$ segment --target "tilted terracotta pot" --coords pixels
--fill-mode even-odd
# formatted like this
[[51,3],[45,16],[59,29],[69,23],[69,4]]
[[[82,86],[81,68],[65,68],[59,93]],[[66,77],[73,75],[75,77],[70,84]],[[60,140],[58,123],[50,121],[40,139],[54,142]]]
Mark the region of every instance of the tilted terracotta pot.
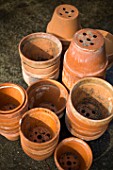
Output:
[[80,80],[76,83],[75,84],[72,89],[69,96],[66,108],[66,118],[65,116],[66,125],[68,129],[73,135],[85,140],[93,140],[98,138],[105,132],[108,127],[109,122],[112,120],[113,116],[113,88],[109,83],[104,80],[97,78],[92,77],[90,78],[85,78]]
[[94,77],[99,77],[103,78],[105,77],[105,73],[108,63],[105,50],[105,44],[103,36],[98,31],[93,29],[85,28],[86,29],[82,29],[76,32],[72,41],[69,47],[69,48],[65,54],[64,59],[63,71],[62,76],[62,80],[68,89],[72,89],[71,88],[76,81],[82,78],[87,77],[93,76]]
[[63,116],[64,112],[63,112],[66,106],[67,99],[68,97],[68,93],[65,87],[60,83],[54,80],[46,79],[42,79],[44,80],[39,80],[30,86],[29,86],[27,90],[29,103],[29,109],[37,107],[42,107],[47,108],[51,110],[56,113],[56,114],[60,119]]
[[108,68],[112,66],[113,64],[113,35],[110,33],[104,30],[97,30],[104,36],[105,42],[106,54],[108,58]]
[[47,158],[53,154],[54,150],[55,149],[59,139],[60,126],[60,122],[58,118],[55,114],[55,113],[49,110],[50,109],[40,108],[36,108],[28,111],[24,114],[20,122],[20,134],[21,144],[24,151],[27,155],[36,160],[43,160]]
[[[37,80],[43,78],[56,78],[56,68],[57,70],[57,76],[59,74],[60,58],[62,50],[62,45],[58,38],[50,34],[40,32],[38,33],[34,33],[27,36],[22,39],[19,44],[19,52],[21,59],[22,67],[23,77],[28,85],[32,81],[31,77],[36,79],[33,80]],[[27,73],[28,78],[25,78],[25,74]]]
[[91,166],[93,158],[91,149],[90,148],[88,144],[82,140],[77,138],[71,137],[69,138],[67,138],[60,142],[56,149],[55,148],[54,159],[55,163],[58,169],[59,170],[89,170]]
[[0,84],[0,118],[0,134],[4,136],[8,139],[14,141],[12,140],[17,140],[19,137],[19,121],[24,112],[28,109],[28,97],[26,91],[20,86],[16,84],[10,83],[3,83],[5,84]]
[[63,4],[58,6],[57,6],[54,11],[51,21],[49,22],[47,26],[47,30],[46,30],[47,32],[52,34],[56,36],[61,40],[63,47],[63,51],[65,51],[68,47],[70,43],[71,39],[72,41],[73,36],[77,30],[78,31],[81,28],[80,23],[79,17],[79,13],[78,9],[74,6],[67,4]]

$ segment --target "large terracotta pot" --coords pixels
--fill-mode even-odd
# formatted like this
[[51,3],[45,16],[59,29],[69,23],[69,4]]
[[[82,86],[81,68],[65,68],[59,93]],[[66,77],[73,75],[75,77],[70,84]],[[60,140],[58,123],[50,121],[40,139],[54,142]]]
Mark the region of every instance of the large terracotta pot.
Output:
[[113,89],[111,85],[107,82],[104,80],[97,78],[86,78],[79,80],[73,87],[70,93],[67,104],[66,109],[66,115],[65,119],[66,125],[68,129],[73,135],[85,140],[93,140],[98,138],[105,132],[108,127],[109,122],[112,120],[113,116]]
[[55,114],[55,113],[49,110],[50,109],[40,108],[36,108],[28,111],[24,114],[20,122],[20,133],[21,145],[25,153],[30,157],[36,160],[43,160],[51,156],[55,149],[59,139],[60,126],[60,122],[58,118]]
[[113,64],[113,35],[110,33],[104,30],[97,30],[104,36],[105,42],[106,54],[108,58],[108,68],[112,66]]
[[74,6],[67,4],[64,4],[57,6],[54,11],[51,21],[49,22],[47,26],[47,30],[46,30],[47,32],[52,34],[56,36],[61,40],[63,47],[63,51],[65,51],[68,47],[73,37],[73,36],[77,30],[78,31],[81,28],[79,18],[79,13],[78,9]]
[[10,83],[5,83],[0,85],[0,119],[0,134],[6,137],[7,139],[12,140],[17,140],[19,137],[19,121],[21,117],[28,108],[28,97],[26,91],[20,86],[16,84]]
[[77,138],[71,137],[69,138],[67,138],[60,142],[55,151],[54,156],[54,160],[56,165],[58,169],[59,170],[89,170],[91,166],[93,158],[91,149],[90,148],[88,144],[82,140]]
[[44,107],[49,109],[55,112],[58,117],[60,118],[62,117],[64,113],[64,109],[65,109],[68,96],[68,93],[65,87],[60,83],[54,80],[46,79],[42,79],[44,80],[39,80],[30,86],[29,86],[27,90],[29,102],[29,109],[37,107]]
[[39,32],[41,33],[35,33],[28,35],[21,40],[19,44],[19,55],[20,53],[22,67],[23,77],[28,85],[31,83],[32,83],[32,78],[34,78],[34,80],[42,79],[43,78],[52,78],[52,79],[56,78],[56,74],[58,75],[57,77],[58,79],[59,74],[60,58],[62,50],[62,46],[61,43],[58,38],[50,34]]
[[82,29],[76,32],[72,41],[69,47],[69,48],[65,54],[64,59],[63,71],[62,76],[62,80],[68,89],[72,89],[71,88],[76,81],[82,78],[87,77],[93,76],[94,77],[99,77],[103,78],[105,77],[105,73],[108,63],[105,50],[105,44],[103,36],[98,31],[93,29],[85,28],[86,29]]

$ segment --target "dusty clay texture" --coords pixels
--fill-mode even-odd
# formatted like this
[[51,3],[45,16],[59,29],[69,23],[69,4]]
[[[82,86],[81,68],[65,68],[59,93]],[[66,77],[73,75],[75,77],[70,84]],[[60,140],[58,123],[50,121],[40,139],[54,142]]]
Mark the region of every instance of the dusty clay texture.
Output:
[[[24,1],[16,0],[15,1],[9,0],[0,0],[0,83],[8,82],[12,82],[17,83],[21,85],[26,88],[27,86],[24,81],[22,77],[20,57],[18,51],[18,45],[21,39],[25,36],[32,33],[37,32],[42,32],[46,31],[47,24],[51,19],[54,10],[57,6],[61,4],[66,3],[73,5],[77,7],[80,13],[81,23],[82,27],[89,28],[93,28],[100,29],[108,31],[113,34],[113,1],[103,0],[105,1],[99,0],[67,0],[68,1],[62,0],[61,1],[55,0],[22,0]],[[24,154],[20,145],[20,141],[11,142],[4,138],[5,137],[0,136],[0,170],[27,170],[25,169],[33,170],[57,170],[52,156],[46,160],[38,162],[33,160]],[[94,141],[87,143],[90,145],[93,152],[94,160],[92,165],[91,170],[113,170],[113,160],[112,162],[113,154],[113,121],[112,121],[109,128],[102,137]],[[67,130],[64,123],[64,117],[61,121],[62,123],[60,140],[65,138],[71,136],[71,135]],[[106,79],[108,81],[113,85],[113,67],[112,69],[107,70]]]

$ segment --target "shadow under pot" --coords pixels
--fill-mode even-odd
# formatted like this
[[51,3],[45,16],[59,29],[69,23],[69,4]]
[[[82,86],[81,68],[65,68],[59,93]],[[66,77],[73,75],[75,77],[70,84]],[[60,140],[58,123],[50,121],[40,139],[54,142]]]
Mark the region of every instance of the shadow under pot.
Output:
[[24,114],[20,122],[20,133],[21,145],[25,153],[30,157],[35,160],[43,160],[47,158],[53,154],[54,150],[55,149],[59,139],[60,126],[60,122],[57,116],[53,112],[48,109],[42,108],[36,108],[28,111]]
[[90,148],[88,144],[82,140],[77,138],[71,137],[69,138],[67,138],[60,142],[55,150],[54,155],[54,160],[56,165],[58,169],[59,170],[89,170],[91,166],[93,158],[91,149]]
[[67,104],[66,109],[66,114],[65,119],[66,125],[71,134],[87,141],[93,140],[99,138],[105,132],[108,127],[110,121],[112,120],[113,116],[113,87],[107,82],[106,81],[99,78],[86,78],[79,80],[73,87],[70,93]]
[[[50,78],[53,73],[55,74],[56,66],[56,64],[58,69],[57,72],[59,72],[60,60],[60,58],[62,50],[62,45],[58,38],[50,34],[39,32],[40,33],[35,33],[28,35],[21,40],[19,44],[19,52],[21,60],[22,66],[22,71],[27,72],[28,74],[28,76],[35,77],[37,80],[44,77],[45,78]],[[53,78],[54,80],[54,76],[53,74]],[[29,82],[26,83],[29,84]]]
[[60,118],[62,117],[64,113],[64,109],[65,109],[68,96],[68,93],[65,87],[60,83],[54,80],[46,79],[42,79],[44,80],[39,80],[30,86],[29,86],[27,90],[29,103],[28,105],[29,109],[39,107],[47,108],[56,113],[56,115]]
[[87,77],[96,77],[105,78],[106,68],[107,70],[108,61],[106,56],[105,47],[105,42],[103,37],[101,33],[96,30],[88,28],[84,28],[86,29],[82,29],[76,32],[70,45],[64,56],[63,70],[62,75],[62,80],[68,89],[71,89],[74,84],[75,83],[82,78]]
[[22,115],[28,108],[28,97],[26,91],[20,86],[16,84],[10,83],[5,83],[0,85],[0,119],[0,134],[4,136],[8,139],[14,141],[12,140],[17,140],[19,137],[19,121]]

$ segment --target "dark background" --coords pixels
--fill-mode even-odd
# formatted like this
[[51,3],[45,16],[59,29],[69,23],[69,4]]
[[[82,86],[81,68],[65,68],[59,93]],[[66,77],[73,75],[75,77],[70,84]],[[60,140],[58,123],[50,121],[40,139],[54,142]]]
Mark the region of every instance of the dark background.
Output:
[[[65,3],[75,5],[78,9],[80,13],[81,24],[83,28],[84,27],[103,29],[108,31],[113,34],[113,0],[110,1],[108,0],[60,0],[17,0],[0,0],[0,83],[6,82],[10,82],[17,83],[21,85],[25,88],[27,87],[22,77],[20,60],[18,50],[18,44],[21,39],[24,36],[34,32],[45,32],[47,24],[50,20],[55,7],[61,4]],[[19,140],[14,142],[9,141],[0,135],[0,170],[57,170],[54,163],[53,156],[44,161],[35,161],[30,158],[26,155],[24,153],[21,148]],[[91,147],[93,152],[94,158],[91,170],[113,170],[113,120],[108,129],[104,135],[98,139],[94,141],[88,143]],[[67,131],[64,124],[63,120],[61,120],[62,125],[61,134],[61,138],[60,140],[66,137],[71,136]],[[106,80],[113,84],[113,68],[111,68],[107,71]]]

